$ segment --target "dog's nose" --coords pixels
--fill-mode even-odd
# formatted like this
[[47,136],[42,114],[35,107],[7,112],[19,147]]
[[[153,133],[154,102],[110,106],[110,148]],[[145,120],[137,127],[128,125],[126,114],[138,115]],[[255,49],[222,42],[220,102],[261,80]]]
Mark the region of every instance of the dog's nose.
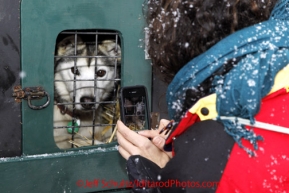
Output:
[[81,97],[80,102],[81,102],[81,106],[85,109],[89,110],[93,108],[92,107],[94,106],[94,100],[95,102],[94,97],[83,96],[85,97]]

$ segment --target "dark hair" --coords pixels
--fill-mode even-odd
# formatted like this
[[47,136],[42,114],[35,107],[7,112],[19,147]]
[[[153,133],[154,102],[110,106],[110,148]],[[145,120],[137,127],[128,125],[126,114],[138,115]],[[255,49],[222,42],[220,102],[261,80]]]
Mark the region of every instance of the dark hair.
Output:
[[273,8],[277,0],[147,0],[147,19],[149,30],[149,47],[148,52],[152,60],[153,66],[160,70],[163,75],[164,81],[168,83],[172,80],[175,74],[191,59],[204,52],[216,43],[222,39],[235,31],[268,19]]
[[[278,0],[148,0],[147,14],[147,19],[149,31],[148,52],[151,58],[154,69],[161,71],[163,81],[170,83],[176,73],[190,60],[207,50],[223,38],[238,30],[263,21],[268,19],[273,8]],[[226,62],[222,71],[215,73],[196,88],[187,90],[183,108],[178,117],[182,116],[185,111],[201,98],[210,94],[211,85],[213,78],[216,74],[222,75],[228,72],[238,61],[231,60]]]

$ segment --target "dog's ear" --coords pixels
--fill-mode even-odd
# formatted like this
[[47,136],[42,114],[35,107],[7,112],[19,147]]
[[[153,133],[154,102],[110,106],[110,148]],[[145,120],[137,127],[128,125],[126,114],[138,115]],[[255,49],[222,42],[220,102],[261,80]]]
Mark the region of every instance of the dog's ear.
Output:
[[[69,36],[60,41],[57,45],[56,55],[59,56],[67,56],[74,55],[75,53],[75,48],[76,50],[77,55],[81,56],[86,55],[86,46],[81,37],[77,36],[77,44],[75,44],[75,37],[76,36],[73,35]],[[59,60],[61,58],[59,58],[55,60]]]
[[117,58],[117,63],[120,64],[121,62],[121,47],[113,41],[111,40],[105,40],[101,42],[102,43],[98,45],[98,50],[104,54],[106,56],[118,57]]

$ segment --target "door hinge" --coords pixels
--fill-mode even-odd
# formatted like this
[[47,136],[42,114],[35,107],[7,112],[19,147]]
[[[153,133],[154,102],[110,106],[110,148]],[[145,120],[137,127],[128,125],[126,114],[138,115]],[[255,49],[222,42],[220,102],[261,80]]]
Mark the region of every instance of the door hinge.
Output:
[[[50,102],[50,98],[47,92],[41,87],[27,87],[22,89],[22,87],[20,86],[15,86],[14,89],[13,95],[11,96],[15,97],[15,101],[19,103],[23,101],[21,100],[24,99],[28,101],[28,105],[31,109],[38,110],[42,109],[48,106]],[[37,106],[32,104],[31,101],[32,100],[38,100],[43,98],[46,97],[46,101],[43,105],[39,105]]]

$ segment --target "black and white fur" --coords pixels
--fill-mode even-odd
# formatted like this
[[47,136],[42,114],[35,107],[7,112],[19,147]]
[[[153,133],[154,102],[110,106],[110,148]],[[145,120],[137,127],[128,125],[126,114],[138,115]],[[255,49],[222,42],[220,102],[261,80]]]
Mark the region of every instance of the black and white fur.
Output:
[[[56,143],[59,148],[64,149],[70,148],[71,144],[67,141],[71,140],[72,135],[68,133],[66,128],[59,128],[67,125],[67,123],[73,119],[80,120],[80,124],[81,126],[78,133],[74,135],[74,140],[75,144],[87,145],[91,145],[92,128],[93,120],[93,113],[95,113],[95,124],[101,123],[102,119],[103,107],[100,103],[109,99],[115,87],[115,83],[114,79],[118,77],[118,71],[115,65],[120,64],[121,49],[114,41],[106,40],[97,45],[88,45],[82,41],[81,37],[75,35],[64,38],[57,46],[56,55],[61,57],[56,57],[55,62],[55,102],[54,113],[54,127],[59,127],[54,129],[54,138]],[[111,134],[111,130],[104,135],[106,136],[101,136],[104,127],[96,125],[95,130],[94,144],[102,143],[103,139],[108,138]],[[93,58],[88,56],[102,56],[97,58]],[[73,56],[77,55],[76,59],[72,57],[64,57],[67,56]],[[74,109],[73,108],[73,97],[75,102]],[[94,80],[96,74],[97,81]]]

